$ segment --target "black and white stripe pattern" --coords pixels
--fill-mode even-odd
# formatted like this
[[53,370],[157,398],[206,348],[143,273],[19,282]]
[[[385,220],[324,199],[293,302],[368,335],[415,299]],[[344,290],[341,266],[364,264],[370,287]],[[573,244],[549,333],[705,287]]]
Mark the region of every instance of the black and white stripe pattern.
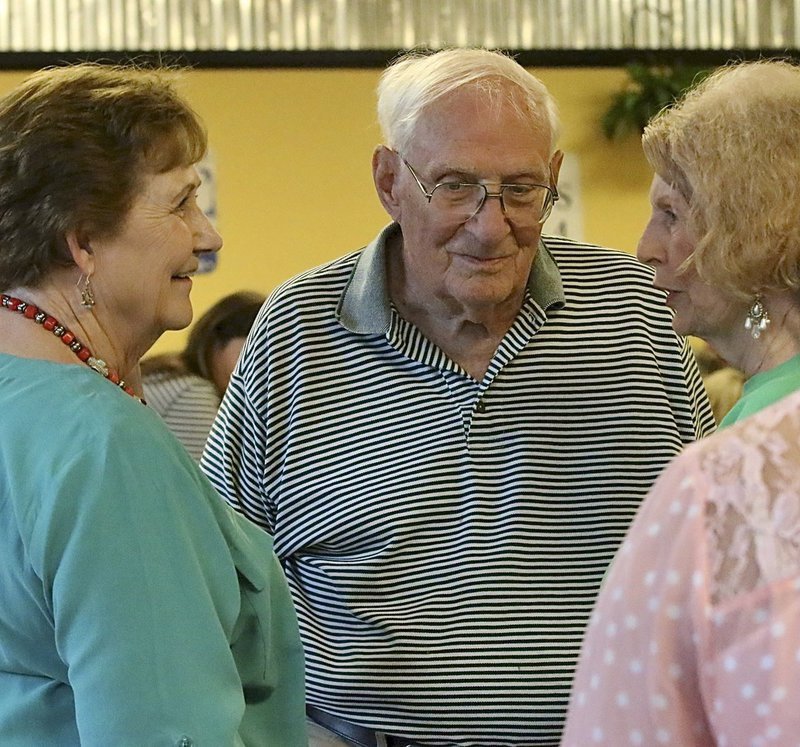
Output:
[[[210,437],[202,466],[228,501],[271,532],[293,591],[306,650],[308,702],[341,717],[430,745],[557,745],[583,630],[605,571],[646,491],[670,458],[688,442],[713,430],[713,420],[689,350],[672,331],[663,295],[651,288],[652,273],[627,254],[551,237],[544,244],[558,264],[565,302],[544,308],[530,297],[497,353],[485,381],[476,383],[391,309],[387,332],[353,333],[335,318],[359,252],[298,277],[276,290],[261,311]],[[379,256],[385,234],[363,252]]]
[[168,371],[152,373],[143,377],[143,388],[146,401],[162,418],[169,429],[183,445],[195,461],[200,460],[212,424],[216,416],[220,401],[219,396],[213,384],[201,377],[190,374],[178,374]]

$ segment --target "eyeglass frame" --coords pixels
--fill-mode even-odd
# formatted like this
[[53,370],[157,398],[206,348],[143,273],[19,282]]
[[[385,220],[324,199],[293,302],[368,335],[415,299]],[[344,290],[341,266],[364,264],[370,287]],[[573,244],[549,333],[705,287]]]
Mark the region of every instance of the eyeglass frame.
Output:
[[439,182],[434,185],[432,191],[428,191],[411,165],[402,155],[394,151],[406,166],[419,187],[428,204],[430,204],[435,191],[441,186],[457,184],[461,186],[476,187],[481,187],[484,193],[476,209],[469,217],[465,218],[463,222],[470,220],[478,214],[483,207],[487,198],[498,198],[504,215],[508,215],[505,205],[503,193],[506,188],[523,186],[544,188],[551,194],[551,201],[547,210],[542,213],[537,222],[541,226],[547,220],[560,197],[554,177],[551,163],[548,167],[551,185],[547,185],[535,183],[528,184],[522,183],[499,183],[499,192],[490,192],[486,184],[478,182]]

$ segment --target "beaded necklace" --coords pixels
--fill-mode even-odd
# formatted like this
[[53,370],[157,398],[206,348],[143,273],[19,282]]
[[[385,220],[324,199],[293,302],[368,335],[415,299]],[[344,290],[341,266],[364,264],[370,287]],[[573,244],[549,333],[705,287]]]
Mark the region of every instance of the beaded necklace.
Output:
[[87,346],[80,342],[72,332],[55,318],[32,304],[11,296],[0,294],[0,306],[9,310],[17,312],[26,318],[35,322],[58,337],[76,356],[79,360],[104,377],[128,394],[144,404],[146,404],[121,377],[102,360],[95,357]]

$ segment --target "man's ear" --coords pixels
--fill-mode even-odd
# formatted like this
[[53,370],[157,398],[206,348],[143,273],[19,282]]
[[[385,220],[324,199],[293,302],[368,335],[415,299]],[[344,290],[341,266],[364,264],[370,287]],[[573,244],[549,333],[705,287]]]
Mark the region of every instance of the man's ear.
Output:
[[558,179],[564,156],[564,152],[560,150],[556,150],[553,155],[550,162],[550,169],[555,187],[558,183]]
[[372,162],[373,179],[379,199],[387,212],[395,222],[399,222],[401,215],[401,204],[398,192],[398,165],[401,159],[395,152],[383,145],[378,145],[373,153]]
[[65,236],[67,247],[74,262],[83,275],[89,276],[93,274],[95,269],[95,257],[89,240],[87,236],[76,230],[69,230]]

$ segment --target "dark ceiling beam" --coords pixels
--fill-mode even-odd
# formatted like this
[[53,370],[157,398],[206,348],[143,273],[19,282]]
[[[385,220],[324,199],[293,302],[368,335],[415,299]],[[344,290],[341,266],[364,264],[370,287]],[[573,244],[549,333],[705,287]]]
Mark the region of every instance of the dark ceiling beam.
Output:
[[[120,63],[135,60],[142,64],[174,64],[201,69],[342,68],[367,68],[380,69],[404,50],[275,50],[123,52],[119,51],[57,52],[0,52],[0,70],[34,70],[47,66],[86,61]],[[733,59],[800,58],[800,50],[774,49],[743,49],[721,50],[697,49],[581,49],[577,50],[557,49],[535,50],[509,50],[523,66],[531,67],[622,67],[632,62],[643,62],[649,64],[671,64],[676,62],[703,67],[715,67]]]

